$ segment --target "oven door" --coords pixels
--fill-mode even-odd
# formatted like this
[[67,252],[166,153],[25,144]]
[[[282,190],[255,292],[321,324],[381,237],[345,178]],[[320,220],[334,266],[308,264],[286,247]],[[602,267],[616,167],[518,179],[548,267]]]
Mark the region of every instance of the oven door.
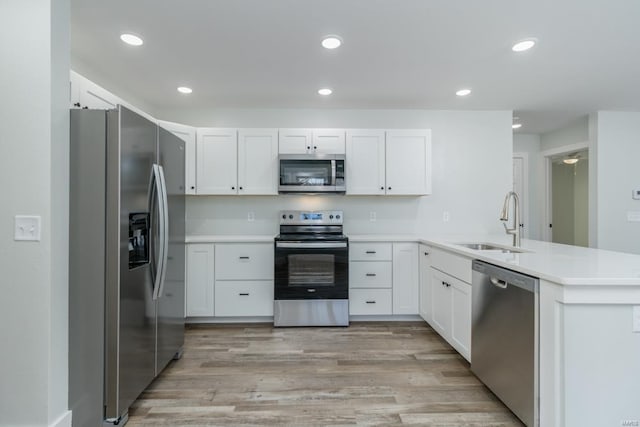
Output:
[[275,286],[274,299],[279,300],[328,299],[348,299],[348,245],[347,241],[339,242],[307,242],[275,241]]

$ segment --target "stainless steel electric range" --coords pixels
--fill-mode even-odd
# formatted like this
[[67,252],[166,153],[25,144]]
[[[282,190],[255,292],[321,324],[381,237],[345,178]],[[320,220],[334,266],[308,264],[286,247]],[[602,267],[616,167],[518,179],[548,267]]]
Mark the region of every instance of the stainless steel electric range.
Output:
[[274,326],[349,326],[348,248],[348,239],[343,233],[343,211],[281,211],[280,216],[280,233],[275,239]]

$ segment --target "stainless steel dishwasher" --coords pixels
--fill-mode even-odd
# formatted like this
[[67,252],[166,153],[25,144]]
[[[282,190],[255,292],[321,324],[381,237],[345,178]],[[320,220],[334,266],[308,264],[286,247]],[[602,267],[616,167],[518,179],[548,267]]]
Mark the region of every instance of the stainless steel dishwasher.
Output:
[[528,426],[539,426],[539,374],[538,347],[539,279],[480,261],[474,260],[472,266],[472,347],[471,370],[510,410]]

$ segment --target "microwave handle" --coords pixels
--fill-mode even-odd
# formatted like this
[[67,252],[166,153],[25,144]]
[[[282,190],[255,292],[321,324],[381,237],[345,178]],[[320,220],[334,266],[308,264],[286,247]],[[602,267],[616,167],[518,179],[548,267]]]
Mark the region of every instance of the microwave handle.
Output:
[[331,186],[335,187],[336,185],[336,160],[334,159],[332,160],[331,161]]

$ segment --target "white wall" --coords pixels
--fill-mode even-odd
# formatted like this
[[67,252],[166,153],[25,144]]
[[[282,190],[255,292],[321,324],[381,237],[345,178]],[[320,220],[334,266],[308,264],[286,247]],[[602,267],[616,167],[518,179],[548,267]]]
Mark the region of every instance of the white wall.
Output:
[[[343,209],[345,213],[345,232],[355,234],[411,233],[415,234],[504,233],[498,217],[504,196],[511,186],[512,148],[511,111],[436,111],[414,110],[274,110],[223,110],[194,113],[180,112],[161,118],[193,125],[220,127],[275,127],[402,128],[432,128],[433,163],[433,195],[420,197],[310,196],[244,197],[212,197],[196,196],[187,198],[187,234],[276,234],[278,227],[278,211],[282,209]],[[248,212],[255,212],[255,222],[246,221]],[[376,222],[369,221],[369,215],[374,210],[378,216]],[[443,211],[450,212],[450,222],[443,222]]]
[[[62,425],[69,421],[67,409],[67,256],[68,128],[69,0],[4,0],[0,17],[0,54],[3,64],[0,68],[3,101],[0,105],[0,178],[1,186],[0,221],[0,276],[2,292],[0,307],[2,326],[0,334],[3,350],[0,354],[0,426],[37,426]],[[42,219],[41,242],[14,242],[13,237],[13,217],[19,214],[41,215]]]
[[536,134],[513,133],[513,153],[526,153],[528,156],[528,197],[527,216],[528,222],[525,226],[528,230],[528,238],[537,240],[541,239],[542,234],[541,229],[541,224],[542,220],[539,207],[543,200],[543,194],[541,194],[541,186],[539,182],[539,169],[540,135]]
[[570,123],[564,127],[551,132],[542,134],[540,139],[541,151],[544,151],[573,144],[585,142],[589,140],[589,120],[588,116],[584,116]]
[[640,189],[640,168],[638,159],[640,159],[640,112],[615,112],[601,111],[592,117],[598,122],[596,127],[597,163],[597,195],[598,199],[597,210],[597,236],[599,248],[635,253],[640,253],[640,222],[628,222],[627,217],[627,212],[640,212],[640,200],[633,200],[631,196],[633,189]]

